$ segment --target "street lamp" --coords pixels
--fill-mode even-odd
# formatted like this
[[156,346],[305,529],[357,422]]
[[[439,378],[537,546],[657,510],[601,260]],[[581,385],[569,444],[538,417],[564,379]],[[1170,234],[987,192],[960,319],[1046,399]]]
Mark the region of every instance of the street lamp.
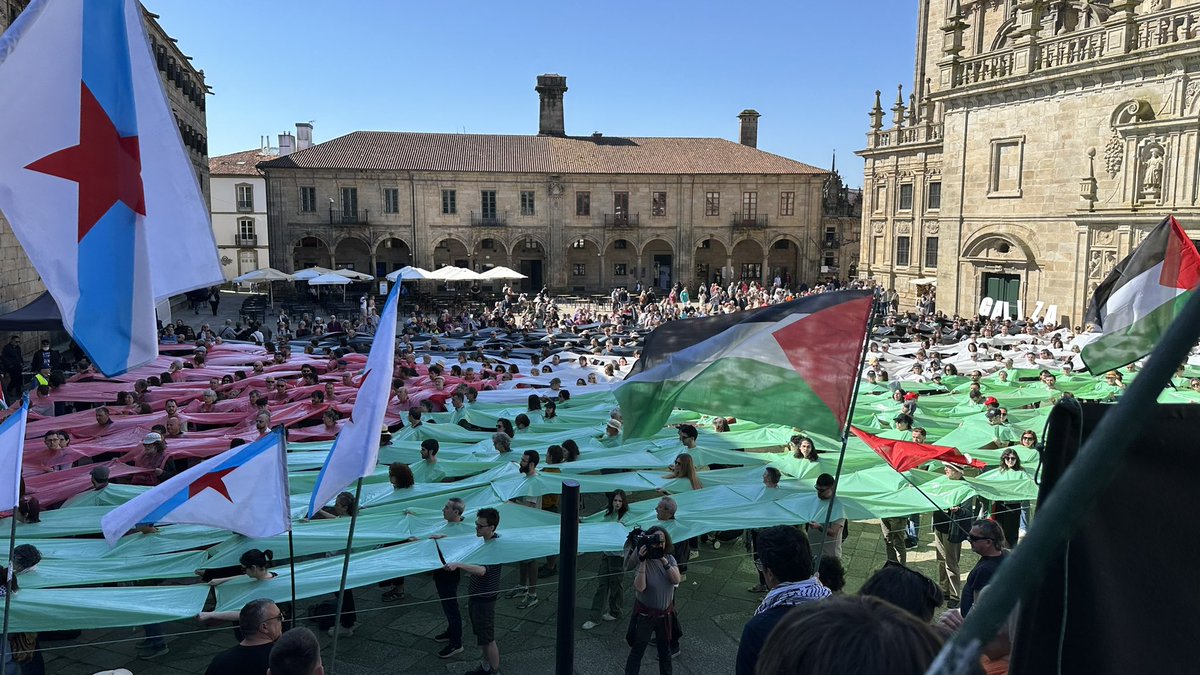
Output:
[[333,218],[333,212],[335,200],[331,196],[328,201],[329,203],[329,223],[332,225],[334,221]]

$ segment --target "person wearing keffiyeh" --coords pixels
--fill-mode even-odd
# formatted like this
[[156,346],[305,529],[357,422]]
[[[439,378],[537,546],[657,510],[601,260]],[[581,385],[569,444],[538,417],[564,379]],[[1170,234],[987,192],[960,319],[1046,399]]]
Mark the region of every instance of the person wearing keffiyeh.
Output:
[[759,558],[755,563],[760,569],[770,590],[744,628],[739,647],[736,664],[736,675],[753,675],[761,649],[772,630],[783,616],[795,606],[821,600],[831,595],[831,591],[823,586],[814,575],[812,553],[806,537],[796,528],[788,526],[775,526],[760,531],[756,541]]

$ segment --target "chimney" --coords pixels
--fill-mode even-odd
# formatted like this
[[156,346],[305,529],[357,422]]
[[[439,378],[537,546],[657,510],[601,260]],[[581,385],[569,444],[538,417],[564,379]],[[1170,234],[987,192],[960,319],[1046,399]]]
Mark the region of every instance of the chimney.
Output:
[[310,121],[305,123],[296,123],[296,150],[303,150],[313,145],[312,135],[313,125]]
[[753,109],[745,109],[737,117],[741,120],[740,133],[740,144],[753,148],[757,148],[758,119],[761,115]]
[[537,76],[537,85],[535,89],[540,97],[540,112],[539,135],[550,136],[565,136],[565,128],[563,106],[563,95],[567,90],[566,77],[556,74],[546,74]]
[[289,133],[278,134],[279,152],[279,156],[281,157],[289,155],[293,153],[295,149],[295,137]]

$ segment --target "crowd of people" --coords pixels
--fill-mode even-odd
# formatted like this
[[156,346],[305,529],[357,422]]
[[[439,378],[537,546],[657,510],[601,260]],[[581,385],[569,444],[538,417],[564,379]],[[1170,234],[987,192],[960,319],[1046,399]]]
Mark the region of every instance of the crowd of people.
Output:
[[[280,316],[273,334],[250,320],[194,330],[182,322],[162,327],[161,356],[152,366],[118,378],[101,377],[80,354],[54,352],[47,341],[35,355],[20,521],[36,524],[45,509],[96,502],[112,484],[155,486],[190,465],[285,426],[291,441],[331,441],[350,414],[376,313],[366,301],[356,321]],[[531,298],[506,290],[499,302],[428,312],[415,308],[404,318],[386,420],[389,436],[420,441],[420,463],[391,463],[387,478],[398,492],[419,482],[451,481],[457,476],[437,469],[439,441],[418,430],[452,424],[488,444],[488,452],[503,457],[532,426],[555,425],[575,396],[611,389],[636,360],[644,333],[663,322],[751,309],[845,287],[836,282],[800,289],[744,281],[700,286],[694,296],[679,284],[660,298],[650,289],[614,289],[608,304],[564,310],[546,290]],[[940,569],[937,583],[904,565],[915,534],[914,518],[881,519],[889,561],[854,597],[841,594],[845,576],[839,562],[846,518],[753,529],[743,535],[760,577],[752,591],[766,595],[745,628],[737,661],[738,673],[874,672],[880,654],[905,655],[890,666],[917,673],[971,608],[1030,515],[1022,500],[982,502],[974,497],[947,509],[929,507]],[[1084,380],[1077,372],[1082,331],[1028,321],[941,316],[926,299],[922,313],[900,313],[880,286],[856,280],[851,288],[873,288],[882,308],[862,375],[862,394],[885,402],[895,437],[926,443],[927,430],[917,423],[942,400],[971,408],[996,428],[993,447],[1002,452],[997,471],[1022,471],[1022,455],[1038,444],[1035,430],[1017,428],[1008,418],[1071,395],[1105,400],[1119,397],[1132,370]],[[599,553],[597,587],[583,630],[628,616],[626,672],[638,672],[648,646],[656,646],[659,672],[669,673],[684,630],[674,606],[674,590],[685,578],[702,535],[674,540],[670,532],[680,505],[670,492],[696,490],[723,465],[698,460],[696,426],[679,424],[679,452],[662,479],[672,482],[653,497],[655,526],[633,530],[624,546]],[[462,574],[468,576],[467,615],[482,660],[476,672],[500,673],[500,656],[495,637],[495,607],[502,594],[500,564],[448,563],[433,576],[447,624],[438,656],[449,658],[465,650],[459,593]],[[255,600],[236,615],[205,613],[202,619],[237,621],[241,635],[239,645],[218,657],[209,672],[259,672],[277,649],[314,651],[303,627],[283,633],[284,609],[269,600]],[[621,447],[622,413],[618,408],[598,420],[575,420],[582,430],[598,424],[599,437],[568,439],[512,456],[525,480],[580,459],[581,449]],[[503,535],[497,508],[469,509],[459,497],[450,497],[441,512],[448,526],[472,519],[476,535],[487,545]],[[556,559],[518,561],[519,581],[503,595],[527,609],[538,604],[538,581],[556,574]],[[634,527],[629,505],[638,497],[619,489],[607,492],[595,519]],[[527,403],[527,411],[482,427],[470,414],[473,406],[490,401]],[[230,573],[269,581],[271,557],[255,548]],[[784,450],[798,461],[820,462],[813,439],[797,433]],[[356,622],[352,592],[346,591],[341,624],[320,627],[349,638]],[[41,672],[24,654],[41,654],[34,639],[6,656],[25,673]],[[139,655],[152,658],[168,652],[160,629],[149,627]],[[352,516],[360,506],[347,492],[324,510],[327,517]],[[1022,370],[1036,371],[1045,395],[1013,391]],[[876,638],[845,628],[868,622],[892,640],[885,650],[867,648]],[[959,551],[966,542],[980,559],[963,583],[959,577]],[[817,499],[832,500],[838,486],[834,476],[823,472],[814,482]],[[541,511],[558,511],[553,495],[543,494],[513,500]],[[766,465],[760,479],[768,491],[791,479],[774,465]],[[388,581],[385,603],[405,598],[403,577]],[[959,480],[972,469],[937,464],[948,480]],[[729,433],[731,420],[715,416],[712,433]],[[3,351],[5,371],[12,375],[13,342]],[[1180,372],[1185,389],[1200,391],[1200,382]],[[633,600],[627,611],[626,583],[632,577]],[[933,612],[944,605],[948,610],[934,625]],[[220,582],[217,571],[207,570],[205,581]]]

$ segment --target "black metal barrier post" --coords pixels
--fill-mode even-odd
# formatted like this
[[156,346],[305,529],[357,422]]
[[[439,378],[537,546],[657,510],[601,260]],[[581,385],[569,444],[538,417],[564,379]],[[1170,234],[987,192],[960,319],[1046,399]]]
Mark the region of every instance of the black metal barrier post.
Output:
[[577,561],[579,538],[579,504],[580,486],[576,480],[563,480],[560,502],[560,536],[557,641],[556,648],[556,675],[574,675],[574,634],[576,601]]

